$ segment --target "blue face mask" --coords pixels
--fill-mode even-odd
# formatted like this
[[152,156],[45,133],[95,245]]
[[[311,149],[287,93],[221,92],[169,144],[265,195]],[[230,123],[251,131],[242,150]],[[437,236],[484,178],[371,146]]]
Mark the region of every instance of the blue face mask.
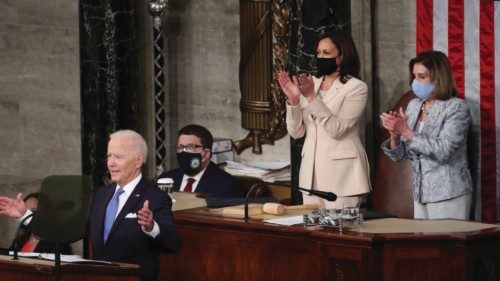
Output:
[[435,89],[435,88],[434,84],[430,82],[426,83],[421,82],[415,79],[414,79],[411,86],[413,91],[418,98],[423,101],[428,99],[433,93]]

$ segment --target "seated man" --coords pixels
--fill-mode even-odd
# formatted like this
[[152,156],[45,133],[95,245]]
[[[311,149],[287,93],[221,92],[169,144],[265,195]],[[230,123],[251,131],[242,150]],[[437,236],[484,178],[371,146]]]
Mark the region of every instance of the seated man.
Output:
[[171,170],[161,174],[159,178],[172,178],[174,181],[174,191],[204,193],[212,197],[245,197],[245,192],[242,186],[233,176],[217,167],[214,163],[211,162],[213,138],[212,134],[204,127],[199,125],[192,124],[184,127],[178,132],[178,141],[175,147],[180,168]]

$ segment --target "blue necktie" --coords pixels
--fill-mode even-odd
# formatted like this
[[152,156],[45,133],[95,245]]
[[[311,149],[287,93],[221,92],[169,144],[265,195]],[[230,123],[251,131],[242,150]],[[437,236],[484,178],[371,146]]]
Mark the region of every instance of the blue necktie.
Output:
[[104,226],[103,237],[105,243],[106,241],[115,219],[119,203],[119,199],[120,195],[124,193],[124,192],[123,188],[119,188],[115,193],[114,195],[110,201],[107,207],[105,217]]

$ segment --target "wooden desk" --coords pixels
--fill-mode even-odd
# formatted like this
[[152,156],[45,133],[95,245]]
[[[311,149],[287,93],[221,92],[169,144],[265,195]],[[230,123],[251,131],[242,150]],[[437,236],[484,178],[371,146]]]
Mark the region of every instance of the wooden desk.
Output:
[[[383,223],[395,224],[394,233],[368,233],[363,231],[347,230],[340,232],[335,229],[307,229],[300,225],[290,227],[273,225],[257,221],[225,218],[206,214],[202,211],[193,209],[174,212],[175,221],[183,241],[182,249],[176,255],[161,255],[159,280],[343,280],[454,280],[487,280],[488,274],[496,274],[496,278],[500,277],[500,227],[493,225],[478,225],[468,221],[464,225],[479,226],[479,230],[456,231],[448,232],[425,231],[426,227],[414,225],[423,221],[397,219],[393,221],[377,221],[378,228]],[[396,228],[400,225],[408,224],[423,229],[412,233],[403,233]],[[365,229],[374,228],[367,220]]]
[[[94,280],[105,281],[140,281],[140,276],[139,268],[137,265],[125,264],[117,264],[112,266],[104,265],[89,265],[79,264],[61,263],[61,281],[90,281]],[[29,281],[33,280],[40,281],[51,281],[55,280],[55,276],[54,261],[41,260],[25,258],[20,258],[14,261],[11,256],[0,255],[0,280],[5,281]]]

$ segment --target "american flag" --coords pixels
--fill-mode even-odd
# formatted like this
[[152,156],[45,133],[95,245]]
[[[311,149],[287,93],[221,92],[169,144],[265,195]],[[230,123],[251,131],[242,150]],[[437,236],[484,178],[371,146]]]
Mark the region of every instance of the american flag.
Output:
[[475,211],[476,219],[493,222],[498,220],[500,216],[500,184],[499,180],[500,170],[500,21],[500,1],[486,0],[417,0],[416,53],[431,49],[442,51],[447,54],[451,62],[459,95],[467,101],[471,109],[473,142],[472,149],[474,153],[472,170],[476,188]]

